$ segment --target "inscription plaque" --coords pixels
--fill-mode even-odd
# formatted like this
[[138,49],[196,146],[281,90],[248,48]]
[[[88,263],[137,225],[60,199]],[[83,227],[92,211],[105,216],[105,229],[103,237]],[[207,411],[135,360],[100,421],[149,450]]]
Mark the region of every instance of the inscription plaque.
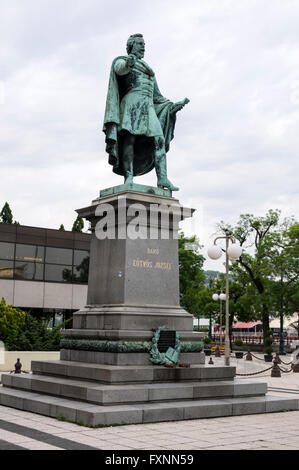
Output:
[[175,347],[176,339],[176,331],[170,330],[161,330],[160,335],[158,342],[158,349],[160,353],[165,353],[168,349],[169,347],[173,348]]

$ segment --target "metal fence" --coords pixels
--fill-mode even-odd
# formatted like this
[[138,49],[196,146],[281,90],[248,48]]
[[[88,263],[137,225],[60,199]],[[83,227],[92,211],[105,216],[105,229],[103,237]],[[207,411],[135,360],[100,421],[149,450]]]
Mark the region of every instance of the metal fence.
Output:
[[[254,335],[242,335],[238,333],[238,335],[232,335],[231,340],[233,341],[238,340],[242,340],[244,344],[263,344],[263,336],[261,335],[256,336]],[[299,340],[299,336],[284,336],[284,341],[286,345],[288,345],[293,341]],[[220,335],[214,335],[216,334],[212,335],[212,341],[218,343],[220,340]],[[280,340],[280,336],[274,336],[273,338],[272,336],[273,344],[278,343],[279,345]],[[224,342],[224,336],[226,335],[222,335],[222,339]]]

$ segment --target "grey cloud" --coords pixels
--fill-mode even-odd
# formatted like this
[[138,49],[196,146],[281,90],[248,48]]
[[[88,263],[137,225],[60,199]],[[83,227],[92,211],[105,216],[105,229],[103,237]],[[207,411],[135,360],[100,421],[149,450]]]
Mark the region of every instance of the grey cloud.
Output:
[[[110,65],[114,57],[125,52],[125,43],[130,33],[139,32],[144,33],[146,44],[146,60],[154,68],[161,92],[174,102],[187,96],[192,100],[178,115],[175,137],[168,155],[168,168],[170,179],[181,188],[178,198],[198,209],[194,226],[204,241],[208,242],[218,220],[236,221],[241,212],[263,213],[270,208],[280,207],[285,214],[294,213],[299,202],[297,184],[299,143],[297,135],[299,116],[297,95],[299,91],[298,56],[298,2],[289,0],[206,0],[199,2],[172,0],[135,1],[61,0],[1,0],[1,11],[0,52],[2,59],[0,77],[5,83],[5,102],[0,107],[0,163],[3,176],[0,193],[0,200],[11,202],[16,218],[25,224],[58,227],[63,222],[69,229],[75,216],[74,209],[90,202],[102,188],[120,184],[120,178],[112,173],[105,151],[102,125]],[[137,180],[142,184],[156,184],[153,172]]]

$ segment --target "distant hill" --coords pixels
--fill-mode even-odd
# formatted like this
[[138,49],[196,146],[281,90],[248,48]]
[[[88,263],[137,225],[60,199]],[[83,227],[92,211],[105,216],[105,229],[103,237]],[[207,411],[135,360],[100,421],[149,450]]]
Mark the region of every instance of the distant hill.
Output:
[[209,286],[213,283],[216,278],[220,275],[220,273],[219,271],[207,270],[208,271],[204,271],[204,272],[206,279],[206,285]]

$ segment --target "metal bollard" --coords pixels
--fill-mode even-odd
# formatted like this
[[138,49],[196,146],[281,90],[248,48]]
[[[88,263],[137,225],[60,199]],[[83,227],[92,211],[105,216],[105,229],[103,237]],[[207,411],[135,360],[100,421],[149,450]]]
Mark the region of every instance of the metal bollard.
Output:
[[277,356],[276,356],[273,361],[273,366],[271,372],[271,377],[281,377],[281,373],[280,369],[278,365],[278,361]]
[[278,353],[276,353],[276,355],[275,359],[276,359],[278,364],[281,364],[281,360]]
[[245,359],[248,361],[252,361],[252,356],[249,348]]
[[19,358],[18,358],[16,363],[15,364],[15,369],[14,373],[16,374],[20,374],[22,371],[21,372],[22,365]]

